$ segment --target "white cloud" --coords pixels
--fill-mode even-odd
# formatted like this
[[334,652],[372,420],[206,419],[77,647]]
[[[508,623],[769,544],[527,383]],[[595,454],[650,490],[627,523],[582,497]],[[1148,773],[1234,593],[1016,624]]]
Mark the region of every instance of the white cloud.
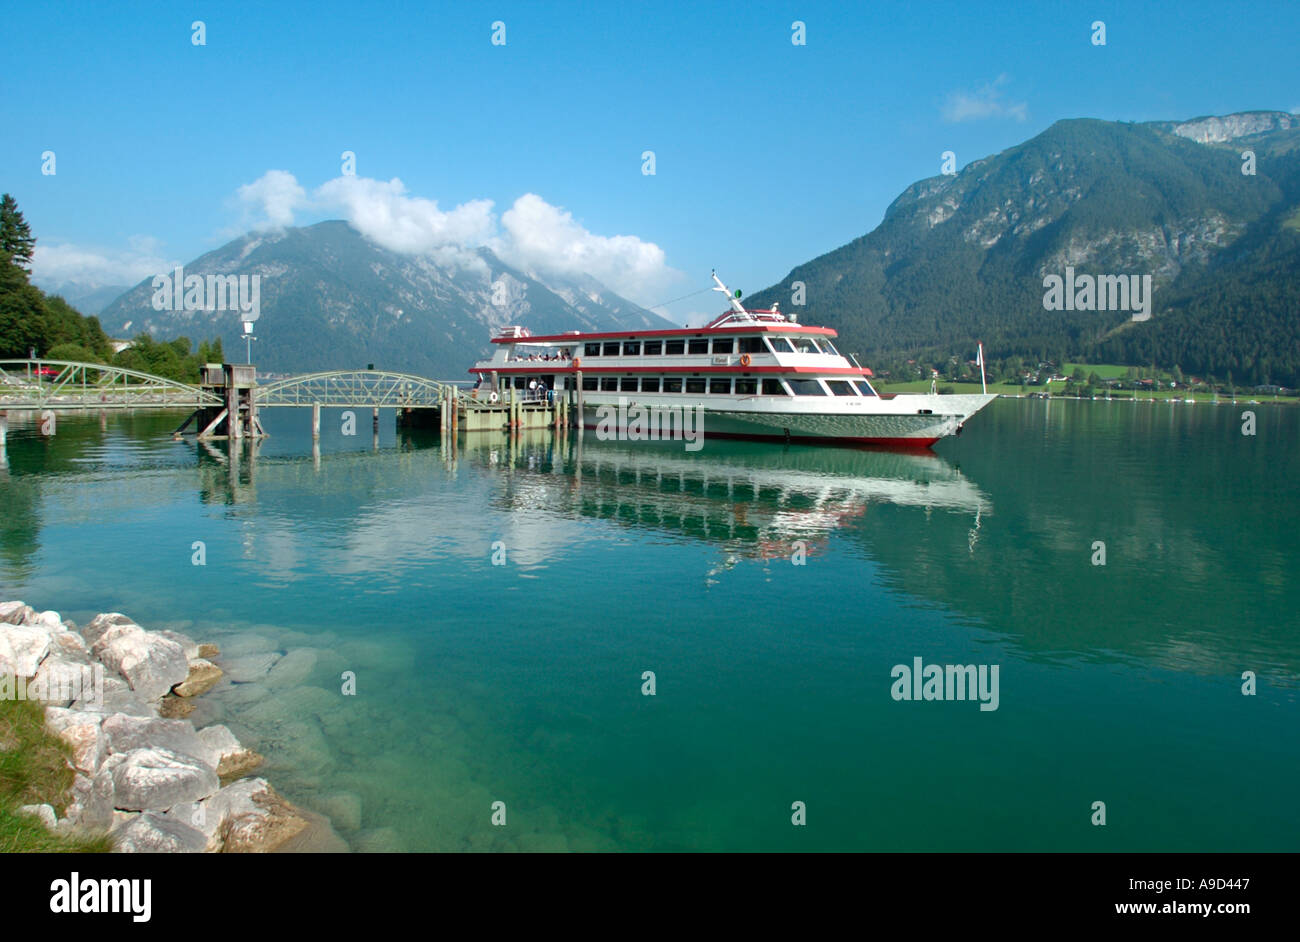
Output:
[[236,195],[239,202],[244,207],[244,224],[246,228],[281,228],[292,225],[296,211],[308,205],[306,193],[292,173],[282,170],[271,170],[252,183],[240,186]]
[[314,194],[318,207],[342,210],[349,224],[373,241],[394,251],[409,254],[423,254],[449,246],[472,248],[484,244],[496,230],[491,200],[473,200],[445,212],[439,209],[436,201],[408,196],[402,180],[395,178],[387,182],[355,176],[340,176],[319,187]]
[[957,91],[949,93],[942,109],[943,120],[953,123],[992,118],[1011,118],[1022,122],[1027,120],[1027,103],[1007,101],[1003,98],[1003,88],[1009,80],[1007,74],[1001,74],[994,81],[983,86],[975,92]]
[[445,211],[433,200],[410,195],[400,178],[386,181],[347,175],[337,177],[316,188],[309,198],[297,179],[287,171],[273,170],[238,190],[238,200],[245,210],[245,224],[280,227],[291,225],[298,210],[339,214],[358,231],[381,246],[400,253],[431,256],[441,263],[479,269],[484,265],[473,250],[486,245],[506,263],[534,275],[589,275],[619,294],[633,299],[652,300],[681,275],[667,266],[663,249],[631,235],[602,236],[591,232],[574,220],[571,213],[530,192],[520,197],[498,219],[491,200],[477,198]]
[[33,257],[33,281],[50,289],[72,282],[88,288],[116,285],[133,285],[146,278],[175,267],[181,262],[163,257],[160,241],[150,236],[134,236],[129,239],[127,250],[107,250],[68,243],[38,242]]
[[667,266],[664,251],[657,245],[629,235],[603,236],[593,234],[574,220],[571,213],[548,203],[537,194],[529,193],[518,198],[500,220],[505,233],[490,245],[502,259],[525,270],[541,274],[590,275],[619,294],[632,298],[645,298],[662,290],[679,275]]

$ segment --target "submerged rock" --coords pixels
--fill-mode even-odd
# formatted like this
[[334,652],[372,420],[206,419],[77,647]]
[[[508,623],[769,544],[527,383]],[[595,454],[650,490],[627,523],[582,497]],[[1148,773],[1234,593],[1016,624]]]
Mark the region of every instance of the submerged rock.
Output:
[[191,698],[184,698],[169,694],[160,700],[158,706],[158,715],[163,718],[172,719],[184,719],[190,717],[196,709],[197,701]]
[[187,658],[192,661],[200,657],[199,650],[200,645],[189,636],[175,630],[163,629],[152,633],[160,637],[173,641],[180,645]]
[[267,676],[265,682],[268,687],[279,688],[298,686],[304,683],[311,674],[317,663],[316,652],[308,648],[297,648],[288,652],[274,664]]
[[232,681],[238,683],[245,683],[265,680],[272,668],[281,657],[277,652],[261,652],[230,658],[223,658],[221,666]]
[[346,831],[359,831],[362,824],[362,799],[356,794],[349,792],[338,792],[317,798],[313,803],[317,809],[328,817],[332,823]]

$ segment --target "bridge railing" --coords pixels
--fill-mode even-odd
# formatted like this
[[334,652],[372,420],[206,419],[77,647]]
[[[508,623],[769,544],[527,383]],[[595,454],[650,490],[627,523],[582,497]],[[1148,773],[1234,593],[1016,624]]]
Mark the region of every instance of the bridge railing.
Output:
[[449,390],[456,391],[456,386],[402,372],[368,371],[330,371],[296,376],[259,386],[256,393],[258,407],[319,405],[329,407],[437,407]]
[[35,360],[0,360],[0,408],[66,409],[77,408],[197,407],[223,404],[221,397],[197,386],[117,366],[69,361],[35,359]]

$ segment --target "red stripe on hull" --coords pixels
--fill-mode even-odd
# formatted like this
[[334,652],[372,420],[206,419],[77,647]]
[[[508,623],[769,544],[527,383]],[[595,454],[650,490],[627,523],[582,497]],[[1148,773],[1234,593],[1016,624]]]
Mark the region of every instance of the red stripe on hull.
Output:
[[[706,439],[710,438],[804,444],[875,448],[894,450],[929,450],[940,438],[887,438],[808,436],[792,435],[788,437],[781,435],[716,432],[706,432],[701,436]],[[598,426],[594,424],[584,424],[584,429],[595,431]],[[662,439],[658,441],[670,441],[682,439]],[[626,429],[617,429],[622,433]]]

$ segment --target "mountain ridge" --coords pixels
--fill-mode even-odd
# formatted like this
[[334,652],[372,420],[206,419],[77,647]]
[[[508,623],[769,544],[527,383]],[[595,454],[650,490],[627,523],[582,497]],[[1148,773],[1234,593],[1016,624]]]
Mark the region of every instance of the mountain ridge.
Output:
[[[502,262],[490,249],[447,249],[428,255],[400,254],[375,244],[342,220],[329,220],[309,226],[248,233],[182,266],[186,275],[259,275],[261,316],[255,322],[254,362],[268,372],[298,372],[370,365],[444,378],[458,378],[489,346],[489,338],[503,326],[517,324],[542,332],[667,326],[665,319],[621,297],[589,276],[566,277],[528,273]],[[107,306],[99,315],[106,331],[127,337],[144,330],[159,338],[220,336],[228,352],[243,347],[240,315],[232,310],[154,310],[152,279],[145,279]]]
[[[793,282],[804,282],[806,301],[799,319],[833,326],[864,361],[895,362],[906,356],[973,357],[976,341],[982,340],[990,357],[1093,358],[1161,365],[1294,385],[1300,382],[1300,355],[1291,290],[1248,269],[1271,258],[1274,269],[1286,270],[1282,259],[1297,258],[1300,231],[1279,224],[1300,206],[1300,117],[1282,112],[1247,112],[1182,121],[1114,122],[1088,118],[1063,119],[1027,141],[970,163],[955,174],[924,178],[903,189],[874,230],[792,269],[785,279],[747,299],[754,306],[791,305]],[[1045,278],[1071,268],[1094,275],[1151,274],[1156,289],[1153,319],[1135,324],[1128,310],[1092,311],[1044,310]],[[1203,306],[1214,296],[1231,331],[1216,331],[1221,349],[1196,339],[1188,324],[1213,319]],[[1254,175],[1242,174],[1244,149],[1254,152]]]

